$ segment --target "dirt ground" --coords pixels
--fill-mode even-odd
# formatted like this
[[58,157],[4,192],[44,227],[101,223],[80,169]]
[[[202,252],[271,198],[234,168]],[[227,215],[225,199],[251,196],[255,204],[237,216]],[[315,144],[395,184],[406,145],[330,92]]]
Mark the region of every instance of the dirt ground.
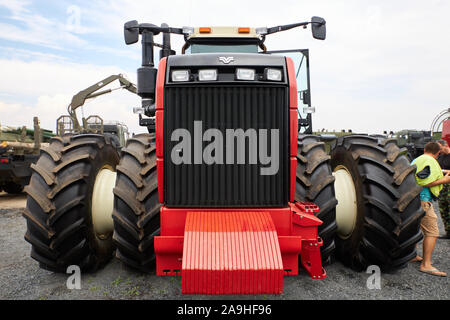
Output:
[[15,195],[11,195],[4,192],[0,192],[0,209],[9,209],[24,208],[26,205],[26,196],[23,194]]
[[[52,300],[111,299],[165,300],[170,299],[227,299],[231,300],[252,299],[258,300],[273,299],[310,299],[314,300],[343,299],[347,300],[372,299],[406,300],[413,299],[450,300],[449,278],[440,278],[420,273],[418,263],[410,263],[408,267],[393,274],[381,274],[381,289],[368,289],[367,282],[370,274],[363,272],[357,273],[336,262],[326,267],[327,278],[322,280],[312,280],[303,269],[298,276],[289,276],[284,278],[283,294],[276,296],[269,295],[251,296],[181,296],[181,277],[157,277],[154,273],[149,275],[136,272],[125,267],[115,258],[105,268],[93,274],[82,274],[80,290],[68,290],[66,284],[69,274],[56,274],[40,269],[37,262],[30,258],[31,245],[24,240],[26,224],[22,214],[26,199],[25,195],[11,196],[1,193],[0,198],[0,299]],[[439,239],[433,257],[434,266],[450,274],[450,261],[449,256],[450,240]]]

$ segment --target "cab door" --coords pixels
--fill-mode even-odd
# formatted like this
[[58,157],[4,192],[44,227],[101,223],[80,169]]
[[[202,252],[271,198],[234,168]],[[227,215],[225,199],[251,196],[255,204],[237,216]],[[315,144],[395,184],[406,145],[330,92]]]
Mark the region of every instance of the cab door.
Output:
[[293,50],[267,51],[266,54],[282,55],[291,58],[293,61],[296,74],[297,86],[299,132],[301,133],[312,134],[312,113],[314,113],[315,109],[311,107],[310,75],[309,68],[309,49],[295,49]]

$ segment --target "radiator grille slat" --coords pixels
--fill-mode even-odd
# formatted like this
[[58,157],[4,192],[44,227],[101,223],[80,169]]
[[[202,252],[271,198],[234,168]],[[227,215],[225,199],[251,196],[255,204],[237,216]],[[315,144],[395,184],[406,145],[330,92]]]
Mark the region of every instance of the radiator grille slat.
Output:
[[[286,87],[229,86],[175,87],[167,86],[165,90],[164,121],[164,200],[167,207],[251,207],[286,206],[289,198],[289,119],[288,92]],[[248,151],[249,147],[246,143],[246,164],[194,164],[194,121],[202,121],[203,128],[202,133],[211,128],[219,129],[222,133],[224,146],[226,145],[225,129],[257,129],[279,129],[279,169],[277,174],[268,176],[260,175],[261,164],[249,164]],[[192,164],[175,165],[171,159],[171,151],[178,141],[171,141],[171,134],[178,128],[187,129],[191,135]],[[207,145],[211,142],[203,142],[202,152]],[[224,151],[224,163],[226,156],[226,151]],[[270,134],[266,140],[270,141]]]

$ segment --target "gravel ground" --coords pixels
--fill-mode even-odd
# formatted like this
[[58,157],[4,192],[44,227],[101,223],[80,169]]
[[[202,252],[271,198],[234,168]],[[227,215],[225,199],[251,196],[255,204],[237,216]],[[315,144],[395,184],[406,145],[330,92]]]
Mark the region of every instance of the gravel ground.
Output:
[[[69,290],[66,286],[68,275],[56,274],[40,269],[36,261],[29,257],[31,247],[23,238],[26,229],[25,220],[21,215],[23,208],[9,208],[8,200],[0,195],[0,299],[54,300],[65,299],[69,300],[86,299],[137,299],[141,300],[170,299],[285,299],[424,299],[437,299],[450,300],[449,278],[441,278],[424,274],[418,271],[419,263],[410,263],[408,267],[393,274],[381,274],[381,289],[367,289],[366,283],[370,273],[357,273],[336,262],[326,268],[328,276],[325,280],[312,280],[303,269],[300,275],[285,277],[283,294],[278,296],[269,295],[257,296],[181,296],[181,277],[161,277],[137,273],[123,266],[118,260],[114,259],[103,269],[93,274],[82,274],[81,290]],[[433,258],[434,265],[440,270],[450,273],[450,261],[449,256],[450,240],[438,239]],[[25,203],[23,194],[20,199],[14,198],[22,207]],[[439,221],[441,231],[443,224]]]

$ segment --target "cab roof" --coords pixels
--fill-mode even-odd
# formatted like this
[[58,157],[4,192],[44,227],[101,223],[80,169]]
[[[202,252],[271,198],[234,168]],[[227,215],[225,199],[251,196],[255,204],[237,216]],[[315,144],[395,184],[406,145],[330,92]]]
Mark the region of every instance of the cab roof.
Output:
[[261,40],[261,35],[257,33],[255,28],[243,27],[237,27],[233,26],[229,27],[225,26],[214,26],[212,27],[199,27],[193,28],[193,32],[186,38],[189,40],[193,38],[245,38]]

